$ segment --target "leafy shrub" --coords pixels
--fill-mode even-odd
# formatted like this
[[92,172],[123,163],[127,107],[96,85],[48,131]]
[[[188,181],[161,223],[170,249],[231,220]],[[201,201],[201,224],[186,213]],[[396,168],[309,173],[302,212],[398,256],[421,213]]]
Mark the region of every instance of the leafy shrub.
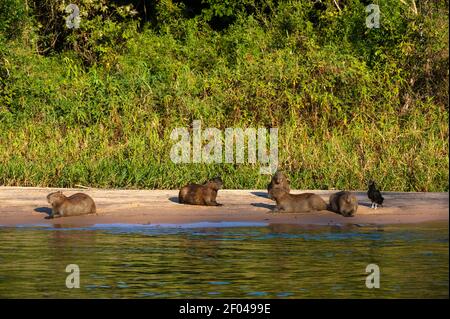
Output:
[[[354,0],[333,2],[291,1],[198,1],[193,5],[186,1],[155,1],[143,6],[137,1],[79,1],[82,18],[79,29],[67,29],[64,23],[66,2],[31,0],[22,37],[8,37],[2,28],[0,34],[0,183],[9,185],[68,186],[79,184],[102,187],[175,188],[184,183],[222,174],[227,188],[264,188],[270,178],[260,175],[256,164],[175,165],[170,160],[171,130],[176,127],[190,127],[193,120],[201,119],[204,127],[279,127],[280,165],[290,176],[294,188],[328,188],[365,189],[367,179],[374,177],[385,190],[406,191],[448,191],[448,1],[421,1],[415,10],[402,2],[380,0],[381,24],[380,29],[367,29],[365,23],[367,1]],[[153,13],[141,12],[146,8],[153,8]]]

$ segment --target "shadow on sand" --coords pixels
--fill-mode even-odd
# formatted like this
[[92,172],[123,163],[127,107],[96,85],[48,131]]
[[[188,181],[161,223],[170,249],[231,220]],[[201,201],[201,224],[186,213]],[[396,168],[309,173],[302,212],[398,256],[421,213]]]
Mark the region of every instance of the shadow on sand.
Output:
[[178,197],[172,196],[174,197],[170,197],[169,200],[170,201],[177,204],[180,204],[179,201]]
[[265,198],[269,198],[267,193],[265,192],[252,192],[250,193],[256,196]]
[[266,208],[270,210],[273,210],[274,209],[276,205],[267,204],[263,203],[251,203],[252,206],[262,208]]
[[50,218],[52,211],[52,209],[48,207],[39,207],[34,209],[35,212],[47,214],[47,216],[45,216],[45,219],[51,219],[51,216]]
[[371,207],[371,203],[363,202],[358,201],[358,205],[360,206]]

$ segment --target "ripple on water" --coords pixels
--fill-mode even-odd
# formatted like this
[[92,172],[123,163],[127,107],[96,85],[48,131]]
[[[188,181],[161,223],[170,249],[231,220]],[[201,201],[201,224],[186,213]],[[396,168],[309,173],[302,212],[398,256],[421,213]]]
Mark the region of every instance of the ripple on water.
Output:
[[268,293],[263,291],[255,291],[247,293],[248,296],[257,297],[263,297],[268,295]]
[[[100,225],[74,228],[32,227],[0,228],[0,296],[7,298],[21,297],[28,298],[72,298],[134,298],[181,298],[249,298],[296,298],[300,297],[317,298],[335,297],[346,298],[400,297],[405,298],[431,297],[448,298],[448,225],[395,227],[387,225],[382,232],[370,227],[336,228],[328,227],[308,228],[274,225],[203,223],[188,227],[145,225]],[[365,288],[366,266],[370,263],[378,263],[383,273],[382,287],[376,291]],[[65,289],[66,278],[65,266],[75,263],[79,265],[82,289]]]
[[227,285],[231,283],[227,281],[226,281],[210,281],[209,284],[214,285]]

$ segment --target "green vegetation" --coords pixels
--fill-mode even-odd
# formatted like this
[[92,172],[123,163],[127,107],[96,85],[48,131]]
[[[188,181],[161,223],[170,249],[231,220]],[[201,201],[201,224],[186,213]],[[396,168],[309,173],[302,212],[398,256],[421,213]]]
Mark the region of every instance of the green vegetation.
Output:
[[[67,1],[3,0],[0,5],[0,185],[71,187],[78,184],[95,187],[158,188],[177,188],[184,183],[221,175],[227,188],[265,188],[270,177],[259,174],[259,165],[241,164],[175,164],[170,161],[171,132],[174,127],[190,127],[194,119],[202,120],[203,127],[279,127],[279,166],[289,174],[293,188],[310,189],[365,189],[368,178],[375,178],[382,189],[394,191],[448,191],[448,68],[448,1],[417,1],[416,7],[412,0],[335,1],[308,1],[242,0],[238,1],[200,0],[192,2],[174,1],[72,1],[80,7],[81,21],[79,29],[68,29],[65,24]],[[373,2],[381,7],[380,29],[365,27],[365,6]]]

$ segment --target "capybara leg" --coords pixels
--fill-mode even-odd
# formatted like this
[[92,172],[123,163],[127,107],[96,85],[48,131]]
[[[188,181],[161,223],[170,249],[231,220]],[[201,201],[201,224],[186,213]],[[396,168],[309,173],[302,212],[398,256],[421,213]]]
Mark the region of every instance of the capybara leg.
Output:
[[59,213],[57,213],[53,208],[52,211],[50,215],[49,214],[48,219],[52,219],[55,218],[60,217]]
[[63,217],[59,214],[53,214],[53,213],[47,217],[47,219],[51,219]]

